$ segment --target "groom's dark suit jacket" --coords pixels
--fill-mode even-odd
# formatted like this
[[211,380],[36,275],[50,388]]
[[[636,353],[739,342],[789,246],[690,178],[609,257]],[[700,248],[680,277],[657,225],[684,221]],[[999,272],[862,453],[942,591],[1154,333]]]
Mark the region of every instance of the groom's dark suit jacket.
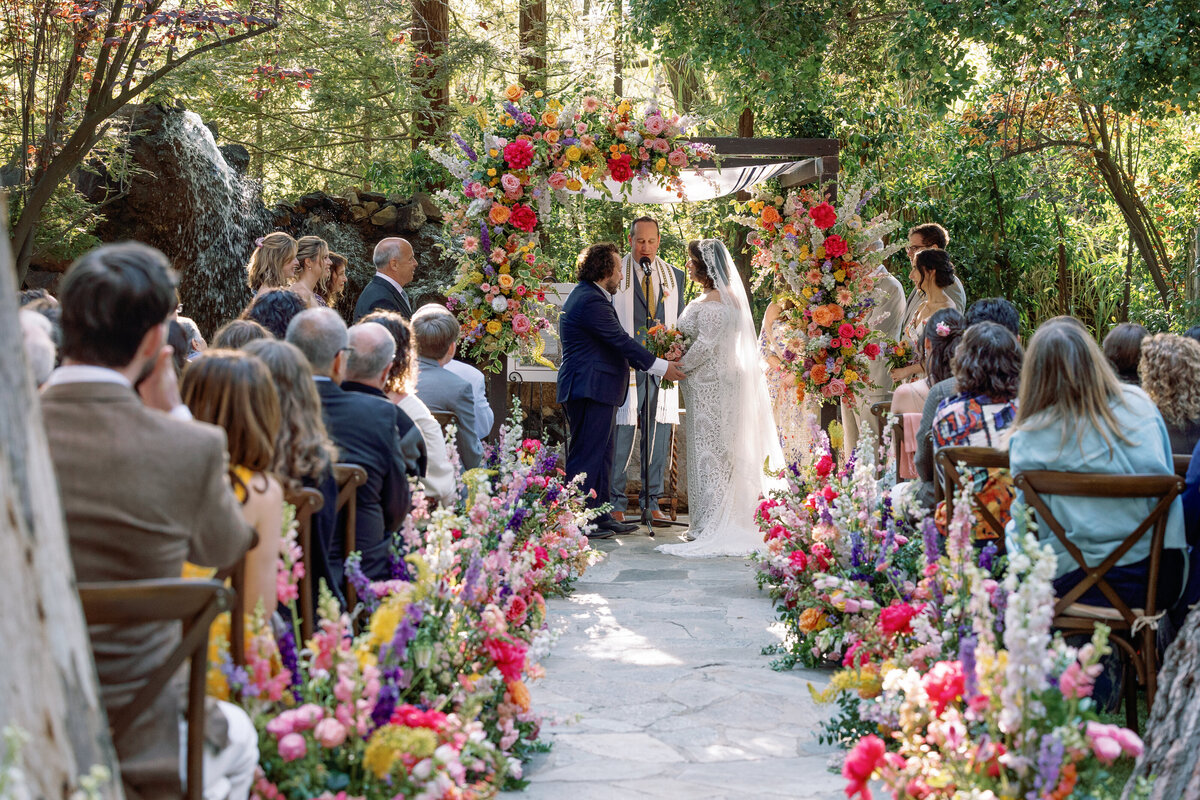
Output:
[[559,403],[574,399],[587,399],[616,407],[624,403],[629,385],[628,372],[631,365],[637,370],[645,370],[654,364],[655,357],[625,332],[607,295],[598,285],[589,282],[577,284],[564,305],[559,324],[562,359],[558,374],[557,399]]

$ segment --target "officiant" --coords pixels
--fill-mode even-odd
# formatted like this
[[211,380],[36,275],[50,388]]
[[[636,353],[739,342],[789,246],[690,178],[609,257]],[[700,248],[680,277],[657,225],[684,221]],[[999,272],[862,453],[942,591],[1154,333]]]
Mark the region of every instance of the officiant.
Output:
[[[685,306],[684,299],[685,273],[657,257],[661,241],[659,223],[653,217],[638,217],[630,227],[630,251],[622,260],[623,278],[614,297],[614,305],[620,323],[626,332],[644,346],[646,342],[647,318],[647,297],[650,297],[649,316],[658,324],[674,327]],[[631,372],[625,404],[618,410],[610,501],[615,519],[623,522],[628,503],[626,492],[628,466],[632,463],[634,430],[643,421],[646,402],[654,409],[654,428],[649,475],[649,504],[653,520],[667,520],[657,506],[664,489],[664,477],[670,450],[672,426],[679,423],[679,387],[661,390],[647,373]],[[649,276],[642,269],[643,260],[650,264]]]

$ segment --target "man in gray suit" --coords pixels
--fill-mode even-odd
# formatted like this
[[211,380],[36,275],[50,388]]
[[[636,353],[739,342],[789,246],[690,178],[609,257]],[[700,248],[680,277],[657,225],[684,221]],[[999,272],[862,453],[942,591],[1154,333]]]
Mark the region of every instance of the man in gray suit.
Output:
[[[936,223],[925,223],[911,228],[908,233],[908,245],[905,251],[914,267],[917,253],[924,249],[937,249],[946,250],[948,245],[948,234],[942,226]],[[945,292],[960,312],[965,313],[966,307],[966,299],[965,288],[956,274],[952,285],[945,288]],[[915,288],[908,295],[905,312],[900,331],[906,329],[924,298],[923,293]]]
[[474,398],[470,384],[444,367],[455,355],[461,328],[453,314],[444,307],[436,304],[427,304],[416,311],[411,321],[418,348],[418,378],[416,394],[432,413],[453,413],[457,419],[457,446],[463,466],[467,469],[479,467],[482,455],[482,444],[477,432]]
[[[640,217],[630,227],[630,252],[622,261],[623,280],[614,296],[613,303],[620,321],[627,334],[644,346],[646,342],[647,318],[646,281],[650,284],[651,305],[650,316],[658,323],[673,327],[684,306],[685,273],[657,257],[661,240],[657,221],[649,217]],[[664,476],[670,449],[672,425],[678,421],[678,389],[662,390],[668,394],[660,404],[660,388],[647,373],[638,371],[636,375],[636,401],[625,405],[618,411],[609,501],[613,504],[613,518],[622,522],[627,508],[627,470],[631,461],[640,465],[640,456],[633,453],[634,432],[640,426],[648,402],[654,431],[649,469],[649,502],[652,519],[666,520],[657,503],[664,490]],[[650,266],[648,277],[641,265],[645,260]],[[659,413],[659,406],[670,406]]]
[[[76,577],[81,582],[113,582],[180,577],[185,560],[200,566],[225,568],[239,561],[255,539],[228,481],[226,437],[221,427],[193,421],[180,396],[166,331],[177,302],[173,275],[164,254],[140,243],[103,246],[82,256],[69,270],[61,287],[63,365],[50,376],[40,399]],[[181,690],[169,687],[116,745],[126,794],[146,799],[180,797]],[[103,704],[110,717],[125,707],[181,640],[177,623],[89,626]],[[258,761],[257,734],[244,710],[221,702],[209,712],[204,760],[204,796],[247,797]]]
[[[904,290],[899,280],[888,271],[885,264],[880,264],[873,275],[874,285],[871,295],[874,302],[866,317],[866,327],[873,331],[878,331],[888,338],[894,340],[900,336],[906,315]],[[887,399],[892,389],[892,383],[885,354],[881,353],[875,360],[868,362],[868,375],[877,388],[866,396],[857,398],[853,403],[843,402],[843,417],[844,437],[846,452],[852,452],[857,445],[861,432],[873,424],[870,409],[872,403]],[[874,251],[883,249],[884,244],[880,239],[869,248]],[[875,431],[877,437],[881,431]]]

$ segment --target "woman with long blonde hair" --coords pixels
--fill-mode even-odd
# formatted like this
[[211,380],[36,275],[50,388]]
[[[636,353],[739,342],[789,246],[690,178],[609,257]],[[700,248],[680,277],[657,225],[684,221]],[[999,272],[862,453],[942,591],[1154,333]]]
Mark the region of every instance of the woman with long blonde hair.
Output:
[[196,420],[220,426],[226,434],[231,480],[242,504],[244,518],[258,533],[258,544],[246,554],[246,608],[252,612],[259,605],[268,617],[275,612],[277,600],[276,578],[283,514],[283,489],[273,472],[275,461],[275,444],[281,425],[279,398],[270,374],[262,361],[240,350],[208,350],[187,366],[181,384],[181,396]]
[[316,292],[318,285],[329,276],[331,264],[329,245],[318,236],[305,236],[297,240],[297,259],[299,267],[297,271],[296,279],[290,288],[297,294],[311,307],[323,307],[327,304]]
[[[1144,390],[1121,382],[1088,331],[1074,318],[1060,317],[1045,322],[1031,338],[1021,371],[1016,427],[1009,444],[1011,474],[1039,470],[1108,474],[1174,474],[1170,443],[1164,420]],[[1151,501],[1142,499],[1047,496],[1045,502],[1090,566],[1099,566],[1148,515]],[[1182,585],[1185,541],[1181,500],[1177,498],[1169,511],[1159,589],[1163,609],[1175,604]],[[1146,536],[1123,555],[1105,577],[1127,603],[1141,605],[1145,599],[1151,541]],[[1083,579],[1084,573],[1045,523],[1039,521],[1038,536],[1057,553],[1056,591],[1061,595]],[[1080,602],[1108,606],[1108,600],[1094,586],[1080,598]],[[1012,517],[1020,520],[1024,499],[1018,492]]]
[[297,267],[297,241],[285,232],[272,232],[257,240],[255,249],[247,266],[248,284],[256,297],[269,290],[288,287],[296,277]]

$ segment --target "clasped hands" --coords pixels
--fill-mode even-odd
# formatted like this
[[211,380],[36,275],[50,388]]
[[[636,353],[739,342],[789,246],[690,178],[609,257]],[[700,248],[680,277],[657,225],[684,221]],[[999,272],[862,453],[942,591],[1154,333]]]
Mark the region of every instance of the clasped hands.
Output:
[[679,361],[668,361],[668,367],[662,379],[677,382],[683,380],[686,376],[681,367]]

